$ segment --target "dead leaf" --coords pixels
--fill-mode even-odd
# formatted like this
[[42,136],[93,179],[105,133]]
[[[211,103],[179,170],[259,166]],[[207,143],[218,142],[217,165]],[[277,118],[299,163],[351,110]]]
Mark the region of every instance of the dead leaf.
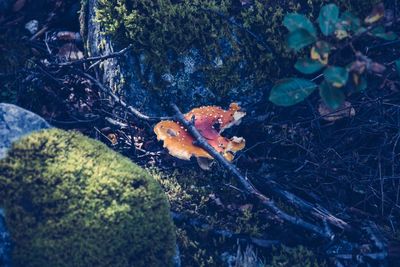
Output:
[[373,72],[378,74],[383,73],[386,69],[386,67],[385,66],[381,64],[376,62],[371,62],[373,63],[369,64],[368,69]]
[[373,9],[370,15],[365,18],[364,22],[367,24],[372,24],[378,21],[384,17],[385,13],[385,9],[383,3],[379,3],[381,4],[376,5]]
[[60,47],[58,52],[57,55],[61,60],[70,61],[75,61],[83,58],[84,56],[82,51],[73,43],[67,43]]
[[334,111],[328,107],[323,103],[320,103],[318,110],[323,119],[327,121],[333,122],[340,119],[355,116],[356,113],[350,102],[346,101],[335,111]]
[[56,37],[58,40],[69,41],[80,41],[82,39],[80,33],[76,32],[66,31],[61,31],[57,33]]
[[112,133],[111,133],[107,135],[108,138],[114,146],[116,143],[117,145],[118,141],[116,134]]

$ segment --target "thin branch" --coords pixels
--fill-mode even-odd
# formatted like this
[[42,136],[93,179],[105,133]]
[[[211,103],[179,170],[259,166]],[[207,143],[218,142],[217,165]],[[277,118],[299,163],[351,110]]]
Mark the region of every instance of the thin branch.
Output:
[[[217,152],[197,130],[192,122],[186,120],[184,116],[177,106],[172,102],[171,105],[175,112],[175,120],[182,124],[195,139],[197,145],[205,150],[238,180],[245,190],[246,195],[249,197],[253,197],[257,199],[267,208],[276,214],[281,219],[292,224],[312,232],[324,238],[328,238],[332,239],[334,236],[326,232],[323,228],[305,221],[303,219],[289,215],[284,211],[277,207],[273,200],[268,198],[255,188],[255,187],[247,177],[243,176],[237,168],[226,160],[221,154]],[[292,201],[296,201],[296,198],[292,197]]]
[[152,121],[169,120],[172,118],[170,117],[151,117],[144,114],[140,112],[140,111],[128,104],[118,96],[112,92],[113,91],[102,84],[102,83],[90,75],[86,73],[82,72],[81,74],[85,77],[91,81],[104,93],[110,96],[115,102],[119,104],[123,107],[127,109],[130,113],[139,119],[147,121]]
[[74,65],[81,64],[94,61],[102,61],[111,58],[119,57],[123,55],[133,48],[132,44],[131,46],[130,44],[129,46],[117,52],[111,53],[107,55],[97,56],[79,60],[60,63],[59,63],[56,65],[63,66],[69,66]]

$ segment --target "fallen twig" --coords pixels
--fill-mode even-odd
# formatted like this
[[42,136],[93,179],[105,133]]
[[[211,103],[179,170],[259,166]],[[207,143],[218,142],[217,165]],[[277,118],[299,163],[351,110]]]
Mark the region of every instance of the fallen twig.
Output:
[[[273,200],[268,198],[254,187],[254,186],[248,178],[242,175],[236,167],[230,163],[220,154],[212,148],[204,138],[197,130],[192,123],[185,119],[184,116],[175,104],[171,104],[175,112],[175,120],[179,122],[188,129],[189,133],[194,137],[197,143],[195,144],[206,150],[211,155],[229,172],[236,178],[244,188],[245,192],[248,196],[256,198],[270,210],[274,212],[279,218],[285,221],[317,234],[325,238],[332,238],[334,237],[328,227],[315,225],[304,220],[290,215],[276,206]],[[331,214],[323,208],[314,205],[302,199],[283,189],[278,184],[270,182],[270,187],[274,193],[288,202],[298,207],[303,211],[309,213],[313,216],[338,227],[341,229],[349,229],[350,227],[343,221]],[[129,105],[100,82],[89,74],[82,72],[82,75],[93,82],[101,91],[112,97],[115,102],[118,103],[136,117],[143,120],[148,121],[171,120],[171,117],[150,117],[142,113],[135,108]]]
[[[172,102],[171,105],[175,112],[175,120],[182,124],[195,139],[197,145],[205,150],[227,170],[235,177],[244,188],[247,195],[257,199],[266,207],[277,215],[280,219],[312,232],[324,238],[328,238],[332,239],[334,235],[327,231],[322,227],[307,222],[300,218],[289,215],[284,211],[277,207],[273,200],[268,198],[255,188],[255,187],[247,177],[243,176],[237,168],[226,160],[221,154],[217,152],[197,130],[192,122],[186,120],[184,116],[177,106]],[[297,203],[300,208],[304,206],[303,202],[307,204],[307,202],[287,192],[287,194],[281,194],[285,199],[291,203],[301,200],[301,203]],[[325,216],[327,221],[331,222],[333,217],[337,221],[341,221],[343,225],[347,225],[347,224],[329,213]],[[315,210],[315,214],[321,214],[320,210]]]
[[102,83],[90,75],[86,73],[82,72],[81,74],[85,77],[91,81],[104,93],[108,95],[117,103],[128,110],[131,114],[140,119],[147,121],[171,120],[171,117],[151,117],[146,115],[142,113],[138,110],[130,105],[129,105],[118,96],[112,92],[113,91],[102,84]]
[[112,58],[119,57],[123,55],[131,49],[134,47],[131,45],[129,45],[129,46],[117,52],[111,53],[106,55],[91,57],[74,61],[71,61],[59,63],[56,65],[63,66],[69,66],[74,65],[81,64],[94,61],[100,61]]
[[304,212],[307,212],[311,214],[315,217],[327,222],[341,229],[346,230],[350,230],[351,228],[347,223],[333,215],[323,207],[316,205],[304,200],[290,192],[282,188],[279,184],[272,180],[271,180],[266,183],[271,190],[271,192],[284,199],[288,201],[292,204],[300,209]]

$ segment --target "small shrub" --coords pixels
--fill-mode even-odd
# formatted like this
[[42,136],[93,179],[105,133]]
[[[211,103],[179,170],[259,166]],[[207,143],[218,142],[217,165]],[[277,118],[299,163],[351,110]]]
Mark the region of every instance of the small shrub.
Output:
[[[289,32],[286,39],[287,46],[296,52],[311,46],[307,56],[298,59],[294,66],[297,71],[305,75],[320,74],[322,78],[319,83],[314,82],[319,76],[311,80],[299,78],[292,78],[281,80],[271,89],[270,101],[281,106],[291,106],[304,100],[318,88],[321,97],[326,106],[333,110],[337,109],[343,105],[347,95],[356,92],[363,92],[367,87],[367,74],[382,74],[386,68],[383,64],[374,61],[354,46],[355,42],[362,40],[367,44],[370,37],[391,41],[398,39],[397,35],[388,29],[393,21],[385,17],[385,9],[382,3],[377,5],[369,16],[362,20],[352,13],[348,11],[340,13],[339,8],[335,3],[322,6],[316,21],[320,32],[318,35],[317,27],[304,15],[296,13],[290,13],[285,16],[283,23]],[[348,51],[344,59],[338,56],[344,50]],[[399,60],[396,65],[400,66]]]

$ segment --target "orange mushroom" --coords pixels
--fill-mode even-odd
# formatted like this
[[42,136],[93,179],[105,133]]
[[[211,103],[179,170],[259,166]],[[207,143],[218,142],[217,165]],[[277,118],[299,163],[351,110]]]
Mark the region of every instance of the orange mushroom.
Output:
[[[194,125],[200,133],[216,151],[222,154],[229,161],[233,160],[235,152],[239,151],[245,147],[245,140],[240,137],[234,137],[228,139],[220,135],[222,131],[234,125],[239,124],[242,117],[245,116],[245,112],[241,111],[238,103],[232,103],[228,111],[216,106],[206,106],[194,109],[184,115],[187,120],[194,121]],[[212,159],[212,156],[200,147],[193,144],[195,140],[187,131],[186,129],[177,122],[171,121],[161,121],[155,126],[154,130],[158,139],[164,141],[164,147],[168,149],[170,155],[188,161],[191,157]]]

